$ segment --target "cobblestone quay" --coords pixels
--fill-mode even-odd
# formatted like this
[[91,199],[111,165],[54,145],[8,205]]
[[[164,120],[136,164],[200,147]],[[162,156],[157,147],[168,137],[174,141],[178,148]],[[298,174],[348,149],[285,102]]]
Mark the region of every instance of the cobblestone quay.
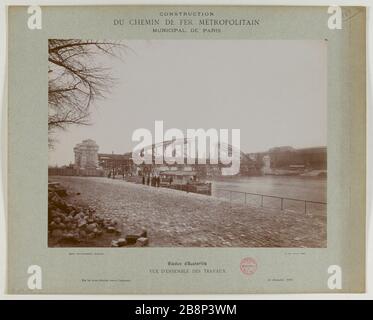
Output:
[[117,179],[90,177],[72,177],[52,176],[49,180],[61,183],[69,191],[68,201],[74,204],[86,204],[96,207],[96,212],[122,220],[124,233],[134,233],[144,228],[148,231],[149,247],[326,247],[326,213],[303,214],[304,212],[281,211],[277,209],[250,207],[203,195],[187,193],[180,191],[137,184]]

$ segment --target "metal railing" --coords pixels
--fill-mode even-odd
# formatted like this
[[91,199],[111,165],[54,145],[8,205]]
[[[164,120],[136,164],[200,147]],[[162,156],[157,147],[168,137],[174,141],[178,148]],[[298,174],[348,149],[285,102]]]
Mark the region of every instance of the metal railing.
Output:
[[264,200],[265,198],[269,198],[280,199],[281,203],[281,211],[285,210],[284,209],[284,200],[294,201],[299,202],[303,202],[304,204],[304,213],[307,213],[307,205],[308,203],[324,205],[326,206],[328,204],[325,202],[313,201],[309,200],[292,198],[284,197],[254,193],[239,191],[223,189],[216,189],[216,191],[220,191],[229,192],[229,201],[232,202],[232,193],[245,194],[244,203],[247,204],[247,195],[252,195],[260,197],[260,207],[264,207]]

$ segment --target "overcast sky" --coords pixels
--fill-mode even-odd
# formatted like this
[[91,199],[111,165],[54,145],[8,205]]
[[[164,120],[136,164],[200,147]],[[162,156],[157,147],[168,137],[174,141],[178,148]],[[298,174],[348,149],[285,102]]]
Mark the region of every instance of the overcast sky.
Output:
[[124,61],[110,58],[100,61],[112,69],[117,82],[106,99],[97,101],[92,109],[91,126],[72,127],[56,135],[57,141],[54,150],[49,152],[49,165],[64,165],[74,161],[73,146],[85,139],[94,139],[99,146],[99,153],[121,153],[130,152],[137,143],[131,141],[132,132],[138,128],[147,128],[154,132],[154,120],[163,120],[165,129],[178,128],[185,132],[187,128],[241,129],[241,151],[246,152],[259,152],[277,146],[309,147],[326,145],[326,113],[327,109],[326,48],[326,41],[308,41],[200,40],[177,40],[131,41],[126,42],[131,49],[124,55]]

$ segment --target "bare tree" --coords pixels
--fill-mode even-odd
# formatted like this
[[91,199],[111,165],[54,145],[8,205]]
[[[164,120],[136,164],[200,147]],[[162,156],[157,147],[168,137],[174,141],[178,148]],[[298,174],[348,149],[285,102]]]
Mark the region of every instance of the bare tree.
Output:
[[50,146],[53,146],[53,138],[51,134],[57,129],[66,129],[70,124],[81,125],[85,125],[89,124],[90,107],[93,101],[97,98],[106,96],[105,95],[113,84],[114,80],[110,75],[110,69],[102,66],[98,62],[97,56],[104,55],[116,57],[120,57],[123,50],[126,46],[122,42],[64,39],[50,39],[48,42],[49,65],[48,72],[48,99],[49,109],[48,120],[49,142]]

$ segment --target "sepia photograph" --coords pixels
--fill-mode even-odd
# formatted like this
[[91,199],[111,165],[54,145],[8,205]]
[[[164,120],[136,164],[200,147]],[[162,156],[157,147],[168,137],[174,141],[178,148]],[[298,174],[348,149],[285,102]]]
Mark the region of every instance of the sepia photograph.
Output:
[[[5,130],[6,152],[5,156],[6,256],[7,291],[11,294],[114,295],[269,294],[301,294],[364,293],[367,287],[367,217],[369,184],[367,106],[367,9],[363,6],[278,6],[230,5],[157,5],[11,6],[8,15],[8,34]],[[136,315],[147,314],[144,307]]]
[[101,247],[130,248],[151,247],[326,248],[327,242],[327,40],[122,40],[48,39],[48,205],[48,247]]

